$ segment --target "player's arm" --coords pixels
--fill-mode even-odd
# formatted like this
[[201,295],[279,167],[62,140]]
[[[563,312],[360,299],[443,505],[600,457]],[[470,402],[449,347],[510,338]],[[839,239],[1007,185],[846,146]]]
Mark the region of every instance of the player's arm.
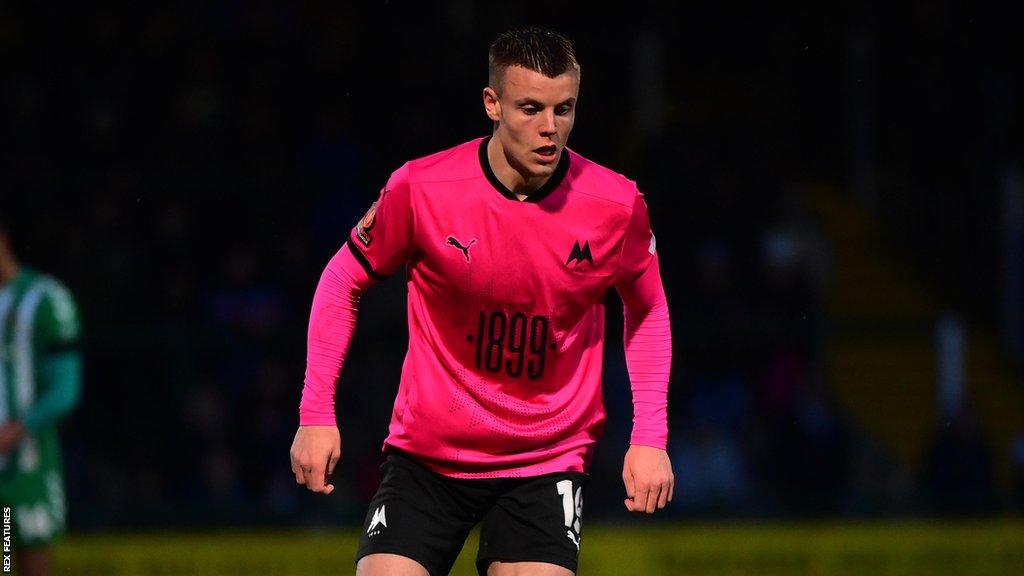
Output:
[[674,476],[666,449],[668,436],[667,415],[667,398],[672,349],[668,307],[662,282],[655,244],[642,196],[638,194],[628,229],[616,286],[624,305],[624,345],[634,404],[634,423],[630,445],[624,460],[623,477],[627,497],[624,503],[629,511],[649,513],[665,507],[674,495]]
[[73,300],[65,288],[55,281],[47,286],[45,295],[36,312],[34,340],[33,345],[40,351],[37,369],[37,394],[35,400],[19,420],[9,422],[0,428],[0,454],[6,453],[27,433],[31,434],[59,423],[78,403],[81,389],[81,357],[78,349],[79,325],[77,310]]
[[40,388],[45,391],[29,409],[22,420],[10,421],[0,428],[0,454],[5,454],[28,433],[33,433],[54,425],[74,409],[79,400],[81,387],[81,360],[78,351],[66,351],[54,354],[48,354],[43,358],[39,367]]
[[359,297],[373,281],[359,266],[347,244],[331,260],[323,272],[314,295],[307,336],[307,365],[299,412],[300,423],[290,451],[291,467],[297,482],[313,491],[328,494],[334,490],[330,478],[341,452],[340,432],[336,424],[334,401],[336,386],[355,329]]
[[76,407],[80,398],[82,365],[80,353],[75,349],[48,353],[42,360],[39,369],[41,380],[45,383],[44,392],[26,414],[24,420],[25,425],[31,433],[56,424]]
[[412,220],[405,166],[394,174],[378,200],[350,233],[348,240],[330,261],[322,274],[314,295],[307,337],[307,365],[299,412],[300,423],[290,451],[291,467],[297,482],[312,491],[327,494],[334,490],[330,477],[341,455],[341,441],[335,415],[334,401],[337,383],[355,330],[359,298],[374,282],[391,274],[408,259],[412,242]]

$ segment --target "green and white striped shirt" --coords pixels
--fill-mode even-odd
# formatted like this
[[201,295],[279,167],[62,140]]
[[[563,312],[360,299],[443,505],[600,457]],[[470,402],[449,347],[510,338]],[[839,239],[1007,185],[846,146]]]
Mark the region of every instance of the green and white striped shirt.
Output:
[[75,349],[79,336],[79,317],[74,301],[66,288],[54,278],[23,267],[18,276],[12,281],[0,287],[0,425],[15,420],[23,421],[30,431],[15,449],[0,457],[0,473],[8,468],[11,460],[16,460],[21,471],[30,471],[38,467],[39,453],[37,442],[55,423],[48,413],[48,407],[39,402],[55,383],[49,381],[41,366],[50,356]]

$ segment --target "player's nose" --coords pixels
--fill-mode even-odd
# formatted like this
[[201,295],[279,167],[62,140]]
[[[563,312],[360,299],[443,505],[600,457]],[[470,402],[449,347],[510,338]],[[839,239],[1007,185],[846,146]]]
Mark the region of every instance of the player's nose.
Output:
[[555,122],[555,117],[554,112],[548,111],[543,114],[541,129],[541,134],[547,136],[555,133],[557,129]]

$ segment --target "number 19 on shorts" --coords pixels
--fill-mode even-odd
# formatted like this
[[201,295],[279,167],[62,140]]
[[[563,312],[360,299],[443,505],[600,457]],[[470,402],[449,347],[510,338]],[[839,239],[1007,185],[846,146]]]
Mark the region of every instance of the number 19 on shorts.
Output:
[[574,493],[572,480],[565,479],[556,483],[557,493],[562,497],[563,517],[565,526],[567,529],[567,537],[575,544],[578,550],[580,544],[583,500],[582,495],[582,486],[578,486]]

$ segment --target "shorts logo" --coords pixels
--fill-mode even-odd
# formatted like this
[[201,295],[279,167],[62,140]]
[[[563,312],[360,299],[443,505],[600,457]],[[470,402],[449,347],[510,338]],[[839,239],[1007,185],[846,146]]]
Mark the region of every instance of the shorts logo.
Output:
[[380,533],[382,531],[377,527],[380,526],[386,528],[387,524],[385,513],[385,505],[382,505],[375,510],[369,526],[367,530],[367,534],[372,537]]
[[366,213],[357,226],[357,236],[362,243],[368,248],[372,242],[373,238],[369,233],[373,228],[376,222],[376,210],[378,205],[378,201],[375,201]]
[[471,261],[469,250],[473,244],[477,242],[477,239],[473,238],[465,246],[457,239],[452,235],[448,235],[446,243],[448,245],[457,248],[463,253],[467,263]]

